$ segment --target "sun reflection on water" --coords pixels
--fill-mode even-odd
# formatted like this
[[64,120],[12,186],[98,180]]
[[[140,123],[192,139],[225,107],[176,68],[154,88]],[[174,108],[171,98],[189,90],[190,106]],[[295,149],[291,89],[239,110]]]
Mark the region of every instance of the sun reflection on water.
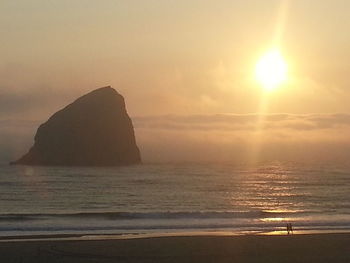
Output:
[[261,221],[266,222],[277,222],[286,221],[287,219],[288,218],[277,217],[275,218],[265,218],[261,219]]

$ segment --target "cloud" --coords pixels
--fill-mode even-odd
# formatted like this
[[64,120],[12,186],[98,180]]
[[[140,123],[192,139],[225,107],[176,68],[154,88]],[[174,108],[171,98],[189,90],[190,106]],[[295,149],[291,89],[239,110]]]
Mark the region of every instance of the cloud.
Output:
[[188,115],[184,116],[174,115],[135,117],[133,120],[138,140],[146,160],[176,161],[235,161],[240,162],[255,158],[263,160],[304,161],[345,161],[350,153],[350,114],[269,114],[265,115],[249,114],[217,114],[213,115]]
[[15,89],[8,86],[0,86],[0,119],[41,119],[56,111],[64,105],[74,100],[75,94],[68,90],[61,90],[48,86],[25,88],[21,89],[19,88]]
[[212,115],[188,115],[184,116],[174,115],[157,116],[137,117],[133,118],[136,128],[141,129],[152,129],[175,130],[195,130],[202,131],[213,130],[224,131],[247,130],[252,131],[253,128],[258,129],[257,125],[259,125],[265,130],[277,130],[282,129],[303,131],[314,130],[332,129],[334,128],[350,126],[350,114],[298,114],[269,114],[265,115],[249,114],[216,114]]

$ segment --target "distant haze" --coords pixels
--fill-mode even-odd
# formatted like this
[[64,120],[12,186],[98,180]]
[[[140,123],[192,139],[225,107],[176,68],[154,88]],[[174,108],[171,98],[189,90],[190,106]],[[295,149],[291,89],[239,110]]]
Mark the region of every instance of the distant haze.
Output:
[[[102,86],[111,85],[125,97],[129,114],[133,117],[137,137],[144,159],[148,161],[239,161],[247,159],[254,151],[268,159],[299,160],[322,160],[326,159],[345,160],[350,153],[350,33],[350,0],[292,0],[288,1],[270,0],[171,0],[105,1],[81,0],[38,1],[2,0],[0,4],[0,32],[1,36],[0,65],[0,164],[16,158],[32,144],[33,136],[38,125],[56,111],[88,91]],[[288,63],[289,69],[289,81],[286,86],[270,94],[263,124],[257,128],[258,117],[254,117],[260,108],[262,92],[252,76],[257,58],[276,41],[278,33],[278,44]],[[257,139],[259,145],[258,150],[251,150]]]
[[[137,140],[144,162],[214,162],[247,163],[252,161],[327,162],[347,163],[350,152],[350,114],[312,114],[308,115],[272,114],[263,116],[262,131],[256,130],[256,122],[261,116],[253,114],[243,114],[239,115],[174,115],[139,117],[133,117]],[[0,136],[3,140],[0,146],[0,164],[17,158],[26,151],[33,142],[33,138],[38,122],[19,121],[15,122],[1,122]]]

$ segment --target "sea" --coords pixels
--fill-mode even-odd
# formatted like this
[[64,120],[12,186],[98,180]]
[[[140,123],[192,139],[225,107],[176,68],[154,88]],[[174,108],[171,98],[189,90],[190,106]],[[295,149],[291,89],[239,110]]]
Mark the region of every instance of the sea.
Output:
[[295,232],[350,232],[350,166],[312,165],[276,162],[256,165],[241,164],[147,164],[125,167],[90,168],[86,167],[54,167],[0,166],[0,237],[55,235],[128,235],[178,233],[230,233],[234,234],[285,233],[286,223],[291,223]]

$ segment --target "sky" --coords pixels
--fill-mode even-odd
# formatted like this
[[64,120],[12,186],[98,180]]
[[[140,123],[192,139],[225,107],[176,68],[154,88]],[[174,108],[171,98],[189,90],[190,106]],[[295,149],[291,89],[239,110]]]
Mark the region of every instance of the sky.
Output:
[[[24,151],[30,146],[37,126],[55,112],[78,97],[96,88],[111,85],[125,97],[128,111],[134,122],[136,134],[144,159],[151,161],[197,161],[242,159],[239,153],[248,152],[258,133],[262,152],[266,158],[305,159],[339,158],[350,153],[349,125],[350,73],[350,1],[346,0],[216,0],[130,0],[126,1],[60,0],[0,0],[0,161],[6,162]],[[272,47],[278,46],[288,65],[288,81],[280,88],[266,95],[254,78],[254,68],[260,56]],[[257,131],[262,100],[265,100],[264,117]],[[310,146],[306,152],[301,150],[306,144]],[[287,119],[280,120],[275,116],[283,116]]]

